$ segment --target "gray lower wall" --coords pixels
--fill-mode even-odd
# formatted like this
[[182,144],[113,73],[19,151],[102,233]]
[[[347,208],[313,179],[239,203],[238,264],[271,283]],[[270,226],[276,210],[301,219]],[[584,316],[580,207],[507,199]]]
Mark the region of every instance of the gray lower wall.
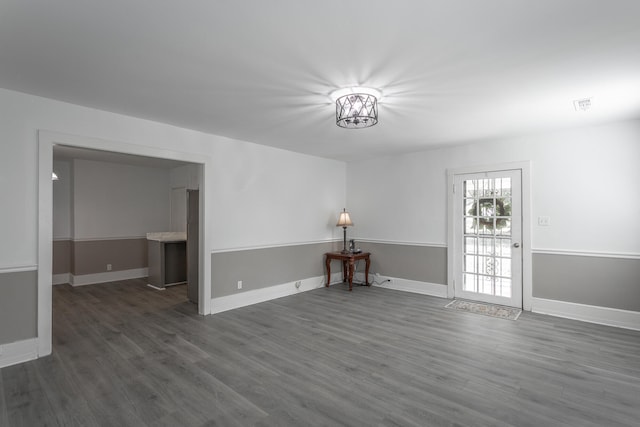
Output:
[[147,242],[146,238],[136,238],[132,239],[97,240],[87,241],[78,241],[72,242],[70,268],[73,275],[82,275],[106,272],[106,264],[112,264],[112,271],[118,271],[148,267],[147,250]]
[[[211,254],[212,284],[212,297],[220,297],[295,281],[318,276],[325,275],[324,260],[324,253],[338,249],[343,244],[335,242],[322,243],[226,252]],[[243,290],[237,290],[237,281],[243,281]]]
[[640,311],[640,260],[635,259],[547,254],[538,254],[534,253],[532,262],[533,272],[533,297],[626,310]]
[[363,242],[356,242],[356,246],[366,252],[371,252],[371,271],[386,276],[443,285],[447,285],[447,247],[441,247]]
[[[640,260],[604,257],[544,254],[534,253],[532,261],[533,272],[533,297],[640,312]],[[212,297],[225,296],[326,274],[323,253],[341,249],[341,242],[336,242],[218,253],[212,254]],[[397,278],[447,285],[447,248],[441,247],[363,242],[356,244],[365,252],[371,252],[371,272]],[[238,280],[243,280],[243,290],[237,290]]]
[[52,247],[52,274],[63,274],[71,272],[71,260],[72,250],[71,252],[72,240],[54,240]]
[[27,271],[24,272],[0,273],[0,345],[37,337],[37,271]]
[[[212,253],[212,296],[215,298],[290,282],[307,278],[325,275],[324,253],[342,249],[342,242],[323,243],[216,253]],[[386,276],[445,285],[447,273],[446,248],[361,242],[357,244],[363,251],[371,252],[371,271]],[[338,263],[334,263],[331,270],[337,272],[341,269]],[[239,280],[243,280],[243,290],[237,290],[237,284]]]

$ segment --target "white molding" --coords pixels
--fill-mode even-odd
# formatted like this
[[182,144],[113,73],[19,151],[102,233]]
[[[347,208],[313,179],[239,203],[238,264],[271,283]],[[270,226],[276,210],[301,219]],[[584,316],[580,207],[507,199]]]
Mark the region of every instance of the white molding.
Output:
[[53,238],[53,242],[60,241],[83,242],[88,241],[100,241],[123,240],[130,240],[147,239],[146,234],[141,236],[129,236],[107,237],[86,237],[82,238],[62,237]]
[[97,237],[75,238],[69,240],[76,242],[98,241],[102,241],[125,240],[146,240],[146,235],[144,236],[131,236],[109,237]]
[[558,249],[533,249],[532,252],[538,254],[558,255],[571,256],[591,257],[606,258],[631,259],[640,259],[640,254],[634,253],[621,253],[602,251],[588,251],[580,250]]
[[[373,286],[407,292],[444,298],[447,298],[447,285],[412,280],[378,275],[380,276],[371,276],[370,274],[369,279],[371,281],[375,280]],[[364,282],[364,273],[357,273],[356,276],[361,282]]]
[[6,267],[1,267],[0,270],[0,274],[9,273],[25,272],[30,271],[34,271],[38,269],[38,265],[28,265],[28,266]]
[[533,223],[531,219],[532,211],[532,201],[533,193],[531,190],[531,180],[532,168],[531,161],[518,162],[521,172],[521,199],[522,207],[521,211],[522,217],[522,226],[521,224],[522,235],[522,309],[529,312],[532,308],[533,290],[533,262],[532,247]]
[[521,170],[525,167],[530,167],[531,162],[527,160],[522,161],[506,162],[505,163],[486,165],[474,165],[466,167],[447,169],[447,174],[451,173],[455,175],[462,174],[469,174],[489,172],[498,172],[510,170]]
[[355,242],[372,243],[384,244],[397,245],[414,246],[423,247],[433,247],[446,248],[448,244],[444,243],[422,242],[396,241],[394,240],[374,239],[371,239],[354,237]]
[[59,274],[53,274],[52,277],[52,285],[71,284],[72,282],[72,275],[69,273],[63,273]]
[[31,338],[24,340],[0,345],[0,368],[2,368],[29,361],[38,358],[38,338]]
[[70,284],[75,287],[79,286],[123,280],[148,277],[148,268],[137,268],[139,269],[134,269],[115,271],[97,273],[82,275],[74,275],[70,274]]
[[[300,280],[301,283],[298,289],[295,285],[297,281],[276,285],[260,289],[241,292],[231,295],[221,297],[213,298],[211,302],[212,310],[212,314],[220,313],[226,311],[251,305],[316,289],[321,288],[325,286],[325,275]],[[331,285],[342,282],[342,272],[331,274]]]
[[339,242],[342,243],[344,239],[337,239],[334,238],[330,239],[309,241],[281,243],[277,243],[266,245],[257,246],[237,247],[226,248],[216,249],[210,251],[211,254],[232,252],[236,252],[252,250],[263,249],[278,248],[283,247],[298,246],[315,244],[319,244]]
[[51,183],[51,175],[53,171],[53,151],[54,139],[46,136],[42,131],[38,131],[38,238],[37,253],[38,258],[37,299],[37,353],[40,357],[52,353],[52,315],[53,305],[52,286],[53,214],[53,187]]
[[640,330],[640,312],[597,306],[538,298],[533,297],[532,311],[536,313],[577,320],[598,324],[628,329],[635,330]]

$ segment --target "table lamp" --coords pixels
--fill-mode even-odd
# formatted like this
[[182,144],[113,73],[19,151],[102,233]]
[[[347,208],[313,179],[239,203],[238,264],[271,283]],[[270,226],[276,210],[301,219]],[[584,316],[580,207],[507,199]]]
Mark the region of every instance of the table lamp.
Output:
[[343,248],[342,253],[350,253],[347,249],[346,242],[346,231],[348,226],[353,226],[353,222],[351,220],[349,213],[344,209],[340,214],[336,226],[343,227]]

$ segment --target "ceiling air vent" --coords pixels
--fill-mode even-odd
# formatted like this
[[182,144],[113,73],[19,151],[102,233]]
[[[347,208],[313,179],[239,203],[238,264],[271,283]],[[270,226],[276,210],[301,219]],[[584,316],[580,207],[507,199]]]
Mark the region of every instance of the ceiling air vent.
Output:
[[582,99],[576,100],[573,101],[574,107],[576,111],[581,112],[579,111],[585,112],[590,110],[592,106],[592,99],[590,98],[586,98]]

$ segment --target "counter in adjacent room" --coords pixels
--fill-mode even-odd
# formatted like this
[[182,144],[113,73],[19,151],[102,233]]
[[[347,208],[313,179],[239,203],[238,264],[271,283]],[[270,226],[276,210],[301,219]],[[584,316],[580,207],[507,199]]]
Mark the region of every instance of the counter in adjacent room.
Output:
[[154,232],[152,233],[147,233],[148,249],[149,286],[161,290],[168,286],[182,284],[186,283],[187,279],[186,246],[186,232]]

